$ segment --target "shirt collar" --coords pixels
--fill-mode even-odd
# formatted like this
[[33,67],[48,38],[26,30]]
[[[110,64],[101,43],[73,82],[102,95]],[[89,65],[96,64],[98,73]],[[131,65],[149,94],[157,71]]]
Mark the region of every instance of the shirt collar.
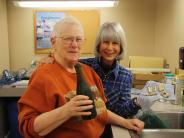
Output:
[[[118,73],[120,65],[119,64],[117,60],[115,66],[110,72],[111,75],[111,73],[114,74],[115,77],[119,76],[118,75]],[[100,68],[103,72],[103,70],[99,63],[100,57],[95,57],[96,61],[96,67],[94,67],[95,69]]]

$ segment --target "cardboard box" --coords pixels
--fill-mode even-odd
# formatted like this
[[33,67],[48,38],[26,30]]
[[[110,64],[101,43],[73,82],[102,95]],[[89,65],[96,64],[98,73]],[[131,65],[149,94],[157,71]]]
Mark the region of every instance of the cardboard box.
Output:
[[148,81],[146,80],[133,80],[133,84],[138,85],[143,85]]
[[163,74],[133,74],[134,80],[144,80],[149,81],[147,80],[160,81],[164,79],[164,78]]
[[158,81],[159,82],[163,80],[164,79],[164,75],[162,74],[133,74],[133,88],[141,89],[145,86],[146,82],[151,80],[154,81]]
[[137,85],[133,85],[133,88],[139,89],[143,89],[145,85],[141,85],[135,84]]

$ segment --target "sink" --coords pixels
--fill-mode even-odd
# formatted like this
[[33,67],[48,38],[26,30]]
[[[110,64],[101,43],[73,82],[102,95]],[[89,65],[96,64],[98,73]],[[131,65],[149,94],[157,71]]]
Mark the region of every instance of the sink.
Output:
[[[184,138],[184,112],[173,111],[161,112],[162,111],[158,112],[159,111],[155,112],[154,112],[167,126],[168,128],[158,128],[143,129],[142,133],[140,134],[140,138]],[[116,126],[112,126],[113,134],[114,138],[121,138],[123,137],[128,138],[135,137],[138,135],[132,134],[131,135],[129,131],[126,131],[122,128]]]
[[184,130],[182,129],[144,129],[141,134],[140,138],[183,138],[184,136]]
[[156,115],[166,124],[168,128],[160,129],[153,129],[155,128],[148,129],[144,129],[141,134],[140,138],[183,138],[184,136],[184,112],[175,112],[171,111],[173,112],[167,111],[169,112],[155,112]]
[[184,129],[184,112],[156,112],[157,116],[163,121],[164,121],[169,129]]
[[148,129],[184,129],[184,112],[179,111],[175,112],[177,111],[170,111],[164,112],[166,111],[162,112],[161,111],[157,112],[159,111],[153,113],[148,111],[149,112],[146,112],[138,118],[144,121],[145,123],[145,128]]

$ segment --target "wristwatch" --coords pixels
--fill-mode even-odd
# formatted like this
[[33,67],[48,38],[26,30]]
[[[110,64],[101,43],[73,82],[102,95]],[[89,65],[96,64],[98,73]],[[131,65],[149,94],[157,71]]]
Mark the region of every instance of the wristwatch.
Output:
[[132,100],[134,105],[140,108],[141,110],[141,107],[137,100],[137,97],[134,97]]

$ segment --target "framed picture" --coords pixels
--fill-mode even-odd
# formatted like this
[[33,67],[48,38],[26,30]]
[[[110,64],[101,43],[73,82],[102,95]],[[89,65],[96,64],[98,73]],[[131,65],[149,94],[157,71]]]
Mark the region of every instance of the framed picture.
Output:
[[45,53],[44,51],[46,51],[46,53],[49,53],[48,51],[50,51],[51,47],[50,38],[53,28],[54,24],[63,18],[64,18],[65,14],[64,12],[47,12],[41,11],[43,12],[37,11],[35,13],[35,23],[34,27],[35,43],[35,49],[36,53]]

